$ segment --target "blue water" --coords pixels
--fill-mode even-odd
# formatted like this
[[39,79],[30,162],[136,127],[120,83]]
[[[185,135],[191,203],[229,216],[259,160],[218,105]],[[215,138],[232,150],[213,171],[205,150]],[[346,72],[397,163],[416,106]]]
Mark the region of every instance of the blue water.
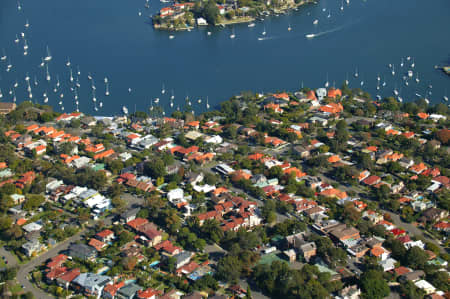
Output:
[[[148,16],[157,12],[164,5],[153,0],[150,10],[144,8],[145,1],[91,0],[70,1],[66,0],[21,0],[22,11],[18,11],[16,0],[2,0],[0,4],[0,54],[4,48],[13,65],[11,72],[6,72],[6,61],[0,61],[0,87],[3,93],[3,101],[11,101],[13,96],[8,93],[16,79],[20,85],[16,88],[17,102],[29,98],[24,74],[29,73],[33,97],[32,101],[43,102],[42,92],[47,91],[50,104],[60,111],[60,93],[64,94],[62,101],[66,112],[75,109],[68,68],[65,64],[69,56],[76,78],[76,65],[81,71],[79,97],[80,111],[102,115],[118,113],[124,104],[130,109],[147,110],[154,98],[159,98],[167,113],[185,105],[184,97],[189,96],[196,112],[204,111],[207,96],[212,107],[243,90],[261,92],[298,89],[303,81],[304,86],[315,87],[323,86],[327,78],[331,85],[340,86],[348,75],[351,87],[362,87],[373,95],[390,96],[396,86],[405,101],[417,99],[415,92],[425,96],[431,83],[433,87],[429,100],[439,102],[445,93],[450,94],[450,78],[440,71],[434,70],[435,65],[449,64],[450,34],[450,0],[425,1],[417,0],[351,0],[350,5],[344,4],[344,10],[340,11],[341,1],[324,0],[279,17],[270,17],[249,29],[246,24],[235,25],[236,39],[230,39],[231,28],[203,28],[189,32],[177,32],[174,39],[168,39],[171,33],[155,31]],[[413,57],[420,79],[419,85],[412,79],[406,87],[402,79],[412,61],[406,61],[407,56]],[[47,44],[53,57],[49,65],[51,84],[46,83],[44,69],[39,67]],[[92,74],[96,87],[97,104],[102,101],[104,107],[94,112],[91,84],[87,78],[88,73]],[[23,38],[19,44],[14,43],[15,35],[23,31],[29,45],[28,56],[23,56]],[[386,81],[386,87],[376,92],[377,73]],[[106,98],[103,77],[109,78],[111,95]],[[53,92],[57,73],[60,77],[61,85],[57,93]],[[173,89],[175,97],[174,108],[169,107],[169,98]],[[322,34],[316,38],[307,40],[304,35],[311,33]],[[395,64],[396,76],[390,75],[389,63]],[[265,26],[267,33],[265,40],[258,40]],[[353,77],[356,67],[360,73],[357,79]],[[400,62],[403,56],[406,65],[401,69]],[[35,74],[38,81],[38,87],[33,84]],[[30,26],[27,30],[24,25],[28,18]],[[316,27],[312,23],[314,19],[320,20]],[[161,95],[163,83],[167,91]],[[207,30],[213,31],[211,37],[206,34]],[[202,98],[202,103],[198,105],[197,98]],[[286,30],[290,24],[292,31]]]

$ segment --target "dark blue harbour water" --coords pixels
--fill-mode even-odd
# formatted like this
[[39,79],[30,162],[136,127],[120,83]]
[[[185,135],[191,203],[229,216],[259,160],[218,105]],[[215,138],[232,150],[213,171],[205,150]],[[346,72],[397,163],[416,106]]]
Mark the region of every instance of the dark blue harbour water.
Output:
[[[0,86],[4,101],[11,101],[15,93],[18,102],[30,98],[25,77],[29,74],[32,100],[43,104],[43,93],[48,92],[48,102],[59,112],[63,106],[66,112],[76,110],[74,94],[70,89],[77,77],[77,65],[80,69],[79,108],[84,112],[105,115],[118,113],[124,104],[131,110],[147,110],[155,98],[159,98],[167,113],[185,105],[185,97],[189,96],[196,112],[205,111],[206,96],[211,107],[245,89],[257,92],[298,89],[303,81],[304,86],[315,87],[323,86],[327,80],[338,87],[348,77],[351,87],[361,87],[374,95],[389,96],[395,87],[405,102],[417,99],[416,93],[425,96],[433,102],[441,101],[444,95],[450,96],[450,78],[443,73],[434,69],[435,65],[450,64],[450,0],[425,1],[415,0],[350,0],[349,4],[334,0],[322,0],[316,5],[309,5],[286,15],[266,18],[264,22],[258,21],[253,29],[244,24],[234,26],[235,39],[230,39],[231,28],[202,28],[186,32],[169,33],[153,30],[149,17],[166,4],[150,1],[150,9],[145,9],[143,0],[130,1],[108,0],[22,0],[20,12],[16,0],[2,0],[0,4],[0,57],[5,49],[7,59],[0,62]],[[48,65],[51,81],[47,82],[44,69],[39,66],[48,44],[52,58]],[[88,72],[93,78],[96,89],[96,104],[92,100],[92,84],[88,78]],[[74,82],[70,82],[69,68],[65,65],[69,56],[73,72]],[[407,86],[403,78],[409,69],[414,73]],[[109,82],[110,96],[105,95],[105,76]],[[54,92],[57,74],[60,79],[60,87]],[[173,108],[169,105],[173,89],[175,97]],[[376,90],[378,73],[381,77],[380,90]],[[28,45],[28,55],[24,56],[24,39]],[[392,76],[389,64],[394,64],[396,75]],[[265,27],[267,34],[263,40],[258,40]],[[317,38],[307,39],[305,34],[318,34]],[[353,77],[356,67],[359,74],[358,78]],[[414,81],[418,72],[420,83]],[[166,91],[164,95],[160,93],[163,85]],[[26,19],[31,26],[25,29]],[[13,64],[8,73],[7,64]],[[312,25],[316,18],[319,25]],[[403,57],[404,67],[399,66]],[[38,86],[33,83],[36,75]],[[15,43],[17,33],[20,42]],[[168,39],[172,33],[176,38]],[[26,38],[20,38],[22,31]]]

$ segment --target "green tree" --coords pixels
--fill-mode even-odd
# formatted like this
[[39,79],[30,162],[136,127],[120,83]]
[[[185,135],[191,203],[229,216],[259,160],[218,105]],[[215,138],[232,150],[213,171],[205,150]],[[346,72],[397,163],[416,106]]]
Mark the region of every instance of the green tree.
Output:
[[381,299],[389,295],[390,289],[387,283],[383,277],[383,273],[379,271],[375,270],[368,270],[361,275],[360,283],[364,298],[373,299]]

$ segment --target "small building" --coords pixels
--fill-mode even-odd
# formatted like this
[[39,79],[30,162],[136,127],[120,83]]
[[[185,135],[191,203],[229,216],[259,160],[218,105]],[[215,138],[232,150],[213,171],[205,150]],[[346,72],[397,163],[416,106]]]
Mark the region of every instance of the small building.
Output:
[[283,253],[287,258],[290,263],[295,262],[296,260],[296,254],[294,250],[292,249],[288,249],[290,250],[283,251]]

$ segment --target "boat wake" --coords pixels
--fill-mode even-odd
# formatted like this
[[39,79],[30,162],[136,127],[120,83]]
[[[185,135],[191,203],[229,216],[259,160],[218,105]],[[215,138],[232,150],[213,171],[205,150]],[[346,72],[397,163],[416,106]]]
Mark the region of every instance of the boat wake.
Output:
[[359,22],[361,20],[359,19],[355,21],[341,26],[336,27],[336,28],[321,32],[317,33],[306,34],[305,37],[308,39],[310,39],[318,37],[332,33],[339,31],[345,28],[353,25]]
[[309,39],[310,39],[322,36],[328,34],[336,32],[345,28],[347,26],[345,25],[341,26],[340,26],[333,29],[317,33],[311,34],[306,34],[305,37]]

